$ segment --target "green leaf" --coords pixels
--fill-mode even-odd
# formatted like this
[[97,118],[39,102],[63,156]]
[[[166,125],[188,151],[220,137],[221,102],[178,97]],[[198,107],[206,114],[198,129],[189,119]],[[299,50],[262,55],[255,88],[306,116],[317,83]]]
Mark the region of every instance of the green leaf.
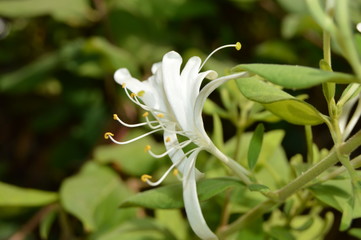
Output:
[[[281,144],[285,133],[283,130],[275,130],[273,131],[269,131],[265,133],[262,146],[262,151],[260,152],[259,159],[257,163],[257,168],[255,168],[254,175],[257,181],[257,183],[262,184],[267,186],[271,189],[275,189],[280,187],[286,184],[290,181],[291,171],[289,163],[286,155],[283,149]],[[225,145],[225,153],[229,155],[232,154],[235,148],[239,148],[239,154],[236,160],[242,164],[243,166],[247,166],[247,156],[249,143],[252,136],[248,131],[247,133],[242,134],[240,142],[236,137],[229,140]],[[255,195],[259,195],[256,191]]]
[[[148,136],[138,140],[136,143],[127,144],[127,146],[121,145],[103,145],[96,148],[94,152],[94,157],[97,162],[104,164],[112,163],[115,164],[122,169],[122,171],[133,176],[140,176],[146,173],[152,172],[159,164],[159,160],[150,156],[147,152],[143,151],[143,149],[146,145],[150,145],[155,153],[165,152],[163,145],[156,142],[154,140],[151,136]],[[143,131],[136,130],[131,132],[125,139],[132,139],[143,134]]]
[[49,14],[56,19],[62,21],[67,22],[71,24],[80,24],[84,22],[88,16],[90,8],[88,4],[87,0],[64,0],[60,1],[54,0],[28,0],[24,1],[2,0],[0,3],[0,15],[12,18],[37,17],[35,16],[47,15]]
[[343,205],[342,203],[342,215],[341,219],[340,228],[339,226],[340,231],[344,231],[348,229],[351,225],[353,217],[353,213],[352,200],[350,197],[349,201],[345,201]]
[[182,214],[182,210],[178,209],[159,209],[155,210],[155,217],[157,222],[168,229],[177,239],[187,239],[187,233],[188,223],[186,219],[184,218]]
[[301,66],[288,65],[266,64],[241,64],[234,68],[233,71],[249,71],[256,74],[273,83],[282,86],[286,88],[295,89],[302,89],[307,88],[318,85],[325,82],[334,82],[339,83],[346,84],[354,82],[358,82],[357,78],[352,75],[343,73],[324,71],[319,69]]
[[[43,87],[46,83],[51,84],[51,75],[54,70],[62,64],[65,64],[74,61],[70,59],[72,59],[79,53],[81,48],[84,44],[82,40],[74,40],[63,46],[60,50],[49,53],[38,58],[27,65],[9,73],[0,76],[0,92],[10,92],[21,93],[31,91],[31,90]],[[55,88],[56,91],[61,91],[61,85],[57,82]],[[1,0],[0,3],[1,6]]]
[[261,192],[267,190],[268,192],[269,188],[269,187],[265,185],[259,184],[252,184],[248,185],[249,190],[252,191],[259,191]]
[[276,239],[289,240],[295,240],[295,238],[292,234],[289,229],[281,226],[273,226],[268,233],[271,236]]
[[227,117],[228,115],[228,114],[224,109],[220,107],[210,99],[206,99],[206,101],[203,108],[203,112],[209,115],[216,114],[217,114],[222,117]]
[[[120,207],[143,207],[155,209],[164,209],[179,208],[183,207],[182,184],[179,183],[156,188],[143,192],[137,194],[127,199],[121,203]],[[213,179],[204,179],[200,180],[197,184],[198,196],[200,201],[204,201],[218,194],[231,187],[235,187],[242,183],[235,179],[231,178],[215,178]]]
[[127,51],[112,44],[104,38],[98,37],[89,38],[85,44],[85,48],[84,50],[88,53],[96,53],[101,54],[102,58],[100,62],[102,68],[109,70],[106,72],[113,72],[119,68],[126,68],[133,74],[137,75],[138,71],[136,61],[133,55]]
[[336,198],[336,196],[346,200],[350,197],[349,193],[343,189],[335,185],[325,184],[316,184],[318,185],[314,185],[309,188],[314,194],[316,198],[325,203],[340,211],[342,211],[342,207],[341,205]]
[[22,206],[26,207],[39,206],[48,205],[46,204],[52,203],[58,200],[58,194],[53,192],[44,191],[32,189],[23,188],[11,185],[6,183],[0,182],[0,207],[18,206],[22,207]]
[[297,62],[298,57],[294,51],[291,45],[286,41],[266,41],[257,46],[256,53],[257,57],[265,59],[271,59],[274,61],[290,63],[294,63]]
[[245,78],[237,80],[238,86],[243,95],[249,99],[259,103],[263,104],[263,106],[274,114],[287,121],[294,124],[303,125],[315,125],[320,124],[324,122],[324,120],[321,113],[311,105],[299,99],[298,99],[276,87],[266,83],[256,77],[250,78]]
[[303,222],[300,226],[294,227],[295,230],[300,231],[304,231],[310,228],[314,222],[313,216],[312,218],[311,216]]
[[250,223],[247,227],[242,227],[244,228],[239,229],[238,234],[236,240],[262,240],[266,239],[265,236],[265,234],[263,228],[263,223],[262,219],[258,218]]
[[359,239],[361,239],[361,228],[353,228],[348,231],[349,235],[353,236]]
[[261,150],[263,139],[264,130],[264,126],[263,124],[259,124],[256,128],[251,139],[248,150],[248,165],[250,169],[253,169],[255,166],[258,160],[259,154]]
[[166,240],[164,239],[171,240],[176,240],[175,236],[171,232],[161,225],[156,222],[152,219],[138,219],[134,220],[130,220],[123,224],[106,233],[99,235],[94,235],[90,237],[90,240],[118,240],[122,239],[141,240]]
[[48,212],[46,216],[41,220],[39,228],[39,232],[42,239],[48,239],[49,234],[51,227],[55,220],[57,215],[57,209],[52,209],[52,211]]
[[221,120],[218,114],[213,114],[213,129],[212,140],[217,147],[221,150],[222,150],[224,146],[223,137],[223,128]]
[[65,180],[62,185],[60,191],[61,202],[65,210],[72,214],[81,220],[84,226],[87,231],[93,231],[100,227],[104,231],[105,227],[109,227],[114,224],[118,224],[133,215],[131,212],[123,211],[118,211],[118,203],[123,200],[131,194],[125,185],[120,180],[116,173],[109,168],[108,167],[99,165],[93,162],[88,162],[78,174]]

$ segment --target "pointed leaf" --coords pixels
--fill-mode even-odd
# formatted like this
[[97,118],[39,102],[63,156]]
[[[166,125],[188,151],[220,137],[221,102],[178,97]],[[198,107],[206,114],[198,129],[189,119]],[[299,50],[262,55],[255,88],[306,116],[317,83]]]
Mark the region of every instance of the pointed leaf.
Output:
[[268,186],[260,184],[251,184],[249,185],[248,186],[249,190],[252,191],[258,191],[262,192],[264,191],[268,191],[270,190]]
[[[102,145],[97,147],[94,152],[94,157],[96,161],[102,164],[107,164],[111,163],[115,164],[123,170],[126,173],[133,176],[140,176],[148,172],[152,172],[159,164],[156,158],[149,158],[149,154],[142,150],[146,145],[150,145],[152,147],[152,151],[156,152],[160,152],[164,151],[164,146],[156,142],[151,136],[147,136],[137,141],[137,144],[128,144],[127,146],[121,145]],[[139,130],[135,130],[130,132],[130,134],[126,136],[126,139],[132,139],[145,133],[145,132]]]
[[346,84],[354,82],[358,82],[357,78],[352,75],[343,73],[335,72],[324,71],[319,69],[301,66],[288,65],[266,64],[240,64],[232,70],[237,71],[249,71],[254,73],[258,75],[275,84],[282,86],[286,88],[296,89],[300,89],[307,88],[318,85],[325,82],[334,82],[339,83]]
[[41,237],[41,239],[48,239],[51,228],[57,216],[57,209],[53,209],[53,210],[46,214],[48,215],[44,216],[40,223],[39,228],[39,233]]
[[[155,209],[162,209],[179,208],[183,207],[182,187],[181,183],[156,188],[143,192],[137,194],[129,198],[121,203],[120,207],[143,207]],[[238,186],[242,183],[235,179],[231,178],[215,178],[213,179],[204,179],[200,180],[197,184],[198,195],[200,201],[204,201],[220,193],[229,188]]]
[[351,225],[353,217],[353,213],[352,200],[350,199],[349,201],[345,201],[343,205],[342,203],[342,215],[341,219],[340,228],[339,226],[340,231],[344,231],[348,229]]
[[49,204],[58,200],[58,196],[57,193],[32,189],[23,188],[12,185],[6,183],[0,182],[0,206],[6,207],[9,206],[40,206]]
[[81,220],[86,230],[91,231],[96,230],[98,226],[101,226],[103,230],[113,224],[113,221],[117,220],[117,225],[123,219],[129,218],[131,214],[130,212],[117,211],[117,203],[123,200],[131,194],[124,184],[120,180],[116,173],[106,166],[99,165],[93,162],[88,162],[78,174],[67,179],[63,183],[60,190],[61,202],[64,209]]
[[75,0],[77,1],[69,0],[58,1],[40,0],[14,1],[9,0],[0,1],[0,14],[7,17],[20,18],[28,17],[32,17],[51,14],[55,19],[62,21],[68,22],[72,24],[78,24],[83,23],[86,19],[89,12],[90,8],[86,0]]
[[155,219],[146,218],[144,219],[140,219],[130,220],[120,225],[108,232],[97,235],[90,236],[90,240],[129,240],[127,239],[136,240],[145,240],[143,239],[152,240],[164,239],[171,240],[176,240],[176,237],[166,228],[154,220]]
[[328,184],[316,184],[318,185],[311,186],[310,189],[312,191],[316,198],[328,205],[340,211],[342,211],[342,206],[336,197],[337,197],[344,200],[345,201],[350,197],[349,193],[343,189],[337,186]]
[[256,128],[251,139],[248,151],[248,165],[250,169],[253,169],[255,166],[258,160],[258,157],[261,150],[263,139],[264,130],[264,126],[263,124],[259,124]]
[[238,86],[243,95],[249,99],[259,103],[263,104],[263,106],[274,114],[287,121],[294,124],[303,125],[315,125],[320,124],[324,122],[324,120],[321,113],[311,105],[299,99],[298,99],[276,87],[266,83],[259,79],[255,77],[251,78],[244,78],[237,80]]
[[356,237],[357,239],[361,239],[361,228],[353,228],[348,231],[349,235]]

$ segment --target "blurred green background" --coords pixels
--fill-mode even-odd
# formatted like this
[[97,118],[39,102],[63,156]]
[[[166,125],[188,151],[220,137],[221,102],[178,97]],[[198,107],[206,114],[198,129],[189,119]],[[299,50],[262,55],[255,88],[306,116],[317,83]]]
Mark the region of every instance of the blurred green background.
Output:
[[[214,48],[239,41],[243,44],[240,52],[230,49],[219,52],[206,64],[205,68],[216,68],[222,76],[226,69],[240,63],[265,62],[295,64],[317,67],[322,55],[322,44],[321,31],[309,15],[303,0],[291,1],[285,0],[90,0],[0,0],[0,180],[18,186],[57,191],[65,178],[76,173],[87,160],[94,157],[94,148],[109,143],[103,139],[104,132],[111,131],[123,137],[128,130],[116,124],[111,115],[116,112],[124,121],[137,122],[137,109],[126,97],[121,88],[113,79],[115,69],[126,67],[136,77],[143,79],[150,75],[150,67],[154,62],[158,62],[167,51],[176,50],[186,59],[196,54],[204,59]],[[281,125],[293,133],[286,135],[285,148],[290,156],[299,152],[304,153],[304,147],[300,146],[303,136],[303,128]],[[31,210],[15,216],[10,212],[3,211],[0,215],[0,231],[10,224],[12,229],[20,228],[31,214]],[[319,89],[312,89],[307,93],[311,96],[310,102],[327,112]],[[321,132],[315,137],[321,147],[328,146],[330,138]],[[343,60],[337,57],[333,60],[339,71],[349,71]],[[128,175],[120,170],[123,179],[127,179]],[[269,125],[268,129],[281,127],[279,125]]]

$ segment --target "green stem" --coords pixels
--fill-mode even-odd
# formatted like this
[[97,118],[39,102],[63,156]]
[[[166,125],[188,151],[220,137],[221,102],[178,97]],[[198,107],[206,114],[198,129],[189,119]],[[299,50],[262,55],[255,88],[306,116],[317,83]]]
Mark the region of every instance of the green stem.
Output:
[[[251,222],[253,220],[257,219],[265,213],[271,210],[271,208],[283,202],[289,197],[295,193],[326,170],[333,165],[338,162],[338,157],[336,151],[332,151],[329,155],[309,169],[303,174],[298,177],[280,189],[274,192],[274,199],[269,199],[259,204],[227,227],[222,229],[219,233],[220,238],[224,239],[228,236],[234,233]],[[346,142],[338,146],[338,151],[343,154],[348,155],[356,149],[361,146],[361,129],[352,137]]]
[[305,128],[306,141],[307,147],[307,161],[309,164],[313,164],[314,163],[313,148],[313,140],[312,127],[310,125],[306,125]]
[[[331,36],[328,30],[324,29],[323,32],[323,60],[324,62],[320,64],[321,69],[328,71],[332,71],[331,52]],[[335,83],[334,83],[327,82],[322,84],[322,86],[323,92],[328,104],[329,108],[329,112],[331,111],[335,104],[335,100],[334,100],[336,85]],[[332,18],[333,12],[333,7],[331,6],[327,6],[326,9],[326,14]]]
[[242,135],[244,131],[245,130],[241,127],[237,127],[236,136],[236,148],[234,153],[234,157],[233,158],[237,161],[239,159],[240,151],[241,147],[240,149]]
[[300,189],[309,182],[313,180],[323,172],[333,165],[338,162],[339,158],[338,154],[348,155],[357,148],[361,145],[361,130],[346,142],[338,146],[335,151],[332,151],[329,155],[309,169],[304,173],[277,191],[275,192],[278,196],[279,201],[283,201],[293,194],[295,192]]
[[[346,171],[346,168],[343,166],[341,166],[329,174],[323,177],[318,181],[320,182],[324,182],[334,178],[338,176]],[[361,154],[350,161],[350,163],[354,169],[361,167]]]

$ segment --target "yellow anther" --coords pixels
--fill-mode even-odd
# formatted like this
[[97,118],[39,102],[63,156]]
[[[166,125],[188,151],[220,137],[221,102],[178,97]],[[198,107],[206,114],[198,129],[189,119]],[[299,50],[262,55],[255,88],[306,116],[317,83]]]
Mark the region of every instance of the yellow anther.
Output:
[[242,46],[240,42],[237,42],[235,45],[236,50],[239,51],[240,50]]
[[148,182],[146,181],[152,178],[152,176],[145,174],[141,176],[141,181],[146,182]]
[[145,91],[143,90],[140,91],[136,94],[141,97],[145,94]]
[[176,176],[179,174],[179,171],[176,167],[173,171],[173,175]]
[[131,93],[130,96],[131,97],[133,98],[137,95],[135,93]]
[[171,139],[172,138],[168,137],[165,139],[165,143],[166,141],[167,143],[171,141]]
[[142,116],[145,117],[146,117],[150,114],[148,112],[144,112]]
[[119,118],[117,114],[113,114],[113,118],[114,120],[118,120]]
[[147,151],[151,150],[151,146],[150,145],[146,145],[144,150],[147,152]]
[[110,132],[106,132],[104,135],[105,140],[106,139],[109,139],[110,136],[114,136],[114,134]]
[[124,88],[126,87],[126,83],[122,83],[121,87],[122,85],[122,88]]
[[160,118],[164,118],[164,114],[160,113],[156,115],[156,116]]

